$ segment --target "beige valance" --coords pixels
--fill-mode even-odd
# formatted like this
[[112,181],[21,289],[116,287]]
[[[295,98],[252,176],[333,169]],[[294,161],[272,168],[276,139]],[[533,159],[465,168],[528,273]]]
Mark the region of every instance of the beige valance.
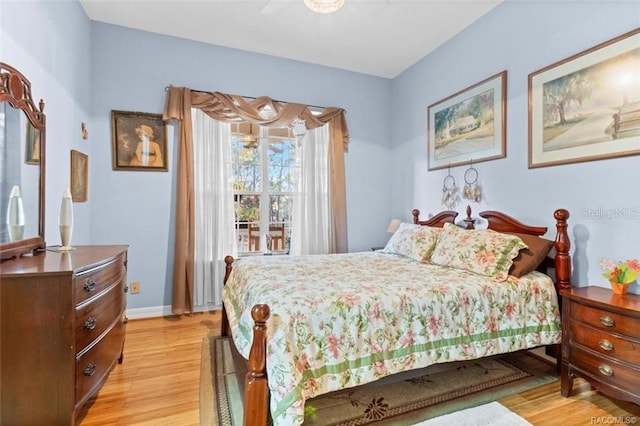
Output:
[[[273,126],[284,127],[289,126],[294,119],[299,118],[305,120],[306,128],[311,129],[330,123],[335,137],[342,141],[343,150],[348,150],[349,138],[344,109],[335,107],[324,108],[318,115],[314,115],[308,106],[302,104],[276,101],[266,96],[262,96],[252,100],[247,100],[241,96],[215,92],[207,92],[197,91],[186,88],[168,86],[163,118],[166,121],[174,119],[182,120],[184,108],[197,108],[216,120],[227,122],[246,121],[263,126]],[[272,112],[268,117],[260,114],[265,107],[269,107]]]

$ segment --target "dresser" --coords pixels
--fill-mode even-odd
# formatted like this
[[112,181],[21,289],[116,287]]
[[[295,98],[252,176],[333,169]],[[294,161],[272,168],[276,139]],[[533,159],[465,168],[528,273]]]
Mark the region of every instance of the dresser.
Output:
[[631,294],[617,295],[607,288],[596,287],[570,288],[561,292],[562,300],[562,329],[561,394],[566,397],[571,393],[574,377],[580,377],[588,381],[593,388],[612,397],[640,404],[640,296]]
[[127,246],[79,246],[68,252],[45,251],[1,263],[0,290],[0,425],[74,425],[78,411],[87,400],[98,391],[117,362],[122,362],[125,336],[125,314],[127,283]]

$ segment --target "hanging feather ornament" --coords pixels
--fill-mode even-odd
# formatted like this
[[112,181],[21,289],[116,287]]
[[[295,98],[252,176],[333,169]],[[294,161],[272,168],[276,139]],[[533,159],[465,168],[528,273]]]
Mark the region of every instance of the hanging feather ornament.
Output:
[[482,191],[480,186],[478,182],[479,175],[478,170],[474,168],[470,162],[469,169],[465,172],[464,177],[465,184],[463,190],[463,198],[477,203],[481,201],[482,195]]
[[456,183],[455,179],[450,173],[450,167],[448,173],[443,182],[442,197],[442,204],[446,209],[453,210],[457,205],[460,200],[459,194],[459,190]]

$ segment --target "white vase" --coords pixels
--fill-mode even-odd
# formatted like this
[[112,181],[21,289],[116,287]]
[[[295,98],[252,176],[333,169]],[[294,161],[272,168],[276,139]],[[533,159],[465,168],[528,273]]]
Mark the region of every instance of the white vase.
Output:
[[24,212],[20,189],[18,185],[14,185],[10,194],[7,212],[7,224],[10,242],[23,240],[25,221]]
[[71,194],[69,188],[67,188],[64,193],[61,204],[59,219],[59,225],[61,240],[61,246],[60,250],[72,250],[70,243],[73,231],[73,206]]

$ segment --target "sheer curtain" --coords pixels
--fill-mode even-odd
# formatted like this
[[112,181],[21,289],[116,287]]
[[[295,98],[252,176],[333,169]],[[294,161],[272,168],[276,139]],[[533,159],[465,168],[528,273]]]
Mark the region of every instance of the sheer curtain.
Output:
[[296,160],[297,171],[295,192],[292,216],[290,252],[292,255],[311,254],[329,254],[329,244],[331,221],[329,205],[329,169],[328,165],[329,147],[329,137],[328,124],[324,126],[308,130],[306,134],[298,139],[299,148]]
[[198,109],[191,109],[192,120],[194,169],[195,215],[194,258],[194,279],[193,306],[218,306],[222,304],[221,295],[225,270],[224,256],[237,252],[234,234],[234,220],[233,197],[229,167],[230,151],[229,139],[230,133],[230,124],[214,120]]

